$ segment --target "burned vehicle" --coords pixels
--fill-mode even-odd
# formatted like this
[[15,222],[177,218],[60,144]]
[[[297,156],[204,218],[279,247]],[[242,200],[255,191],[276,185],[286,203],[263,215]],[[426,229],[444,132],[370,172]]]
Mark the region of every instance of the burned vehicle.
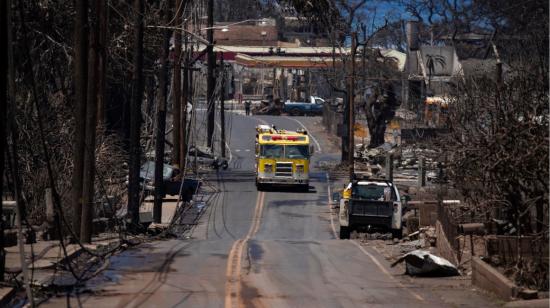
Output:
[[[200,185],[199,181],[192,179],[184,179],[182,184],[181,172],[178,168],[164,163],[163,168],[163,181],[162,185],[163,189],[163,195],[176,195],[180,194],[183,201],[190,201],[194,193],[196,192]],[[140,190],[143,191],[143,197],[154,194],[155,188],[155,161],[147,161],[140,167]],[[128,186],[128,179],[126,183]]]
[[216,170],[220,168],[226,170],[228,167],[228,162],[226,159],[215,156],[209,148],[191,146],[188,151],[188,162],[193,163],[195,159],[198,164],[205,165],[209,166]]

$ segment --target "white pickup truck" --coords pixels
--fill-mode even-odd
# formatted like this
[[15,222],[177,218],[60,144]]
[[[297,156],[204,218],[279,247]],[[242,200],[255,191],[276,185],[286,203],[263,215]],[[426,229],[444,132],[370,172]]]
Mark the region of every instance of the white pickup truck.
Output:
[[345,188],[340,200],[339,218],[341,239],[349,239],[350,233],[354,230],[376,228],[391,231],[393,238],[402,238],[402,199],[396,186],[390,181],[379,179],[370,179],[366,178],[353,181]]
[[315,96],[310,96],[308,101],[300,102],[295,102],[288,100],[284,103],[284,107],[283,111],[291,115],[318,115],[322,114],[323,110],[323,106],[325,102],[325,100],[319,97]]

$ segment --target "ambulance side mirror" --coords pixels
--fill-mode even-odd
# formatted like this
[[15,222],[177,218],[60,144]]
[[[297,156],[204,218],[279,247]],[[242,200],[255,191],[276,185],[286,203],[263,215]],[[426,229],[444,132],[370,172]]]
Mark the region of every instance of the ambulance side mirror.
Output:
[[315,151],[314,150],[314,146],[312,145],[310,145],[309,150],[310,155],[313,155]]

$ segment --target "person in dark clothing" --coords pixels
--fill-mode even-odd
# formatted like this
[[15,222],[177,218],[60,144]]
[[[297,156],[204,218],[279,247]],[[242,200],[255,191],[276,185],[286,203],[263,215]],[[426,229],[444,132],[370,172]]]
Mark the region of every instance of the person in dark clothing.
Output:
[[245,104],[245,110],[246,116],[249,116],[250,114],[251,102],[249,101],[245,101],[244,106]]

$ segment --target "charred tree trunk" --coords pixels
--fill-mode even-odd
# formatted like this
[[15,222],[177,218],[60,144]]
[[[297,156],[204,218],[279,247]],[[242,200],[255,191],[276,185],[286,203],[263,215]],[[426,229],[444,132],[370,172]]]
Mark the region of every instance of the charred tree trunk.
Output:
[[[169,61],[168,63],[169,50],[170,30],[163,30],[163,41],[160,60],[159,85],[160,92],[157,111],[157,124],[155,148],[155,192],[153,214],[153,220],[156,224],[161,222],[162,208],[162,203],[164,194],[163,171],[165,148],[166,113],[166,109],[168,92],[168,71]],[[172,1],[166,0],[164,15],[167,26],[171,22],[170,7],[171,7],[170,2]]]
[[134,20],[134,49],[133,64],[134,68],[133,77],[133,88],[131,109],[130,130],[129,187],[128,212],[132,223],[135,227],[139,222],[139,181],[141,149],[140,144],[141,120],[141,109],[143,93],[143,6],[143,0],[134,0],[134,9],[135,13]]
[[369,98],[365,106],[365,112],[369,129],[370,141],[368,147],[373,148],[377,147],[383,144],[385,141],[384,137],[386,129],[386,123],[392,119],[393,119],[397,105],[397,100],[395,96],[394,89],[390,82],[386,82],[382,87],[375,88],[374,93]]
[[88,65],[87,61],[88,49],[88,0],[77,0],[75,4],[76,10],[75,18],[74,45],[75,54],[74,75],[75,101],[75,134],[73,158],[72,191],[71,190],[73,210],[73,230],[76,236],[80,236],[82,206],[83,178],[84,164],[85,130],[83,123],[85,123],[86,115],[87,85],[87,79],[88,75],[87,70]]

